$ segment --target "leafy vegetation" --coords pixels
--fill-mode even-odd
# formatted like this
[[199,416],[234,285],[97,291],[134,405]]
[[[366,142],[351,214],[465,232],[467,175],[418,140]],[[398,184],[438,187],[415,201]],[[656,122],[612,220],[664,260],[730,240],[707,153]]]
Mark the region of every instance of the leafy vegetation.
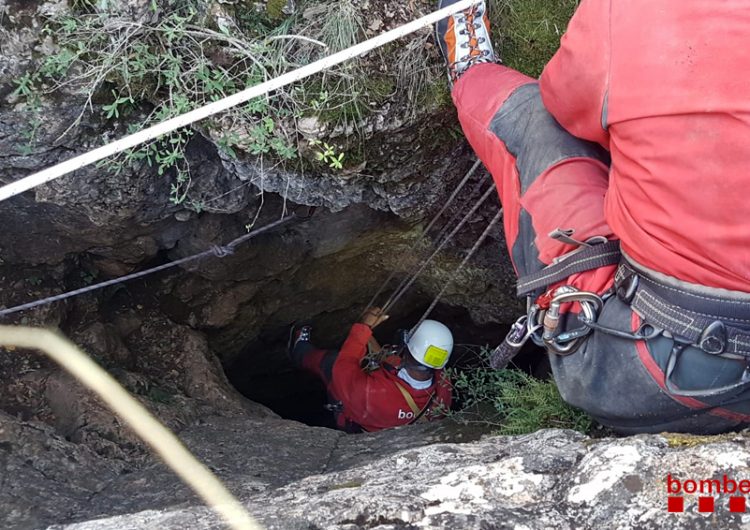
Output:
[[[43,31],[53,39],[59,51],[40,60],[38,68],[17,80],[15,94],[26,101],[30,116],[24,155],[33,152],[40,123],[41,98],[58,93],[83,94],[86,102],[69,130],[79,125],[86,114],[99,115],[116,135],[135,132],[272,78],[324,55],[353,45],[363,38],[362,17],[352,0],[319,5],[321,13],[310,22],[268,13],[264,16],[238,7],[236,21],[213,23],[193,0],[152,4],[155,22],[141,23],[108,13],[106,3],[98,0],[76,0],[71,13],[51,17]],[[307,142],[301,143],[296,121],[305,116],[318,116],[331,128],[356,126],[371,109],[374,98],[386,96],[372,89],[374,84],[356,60],[295,86],[255,100],[201,123],[202,132],[210,136],[226,158],[238,158],[241,153],[268,158],[274,164],[302,163],[301,157],[310,151]],[[117,175],[125,168],[153,167],[158,174],[172,179],[170,201],[200,209],[202,204],[188,200],[192,177],[185,151],[196,130],[187,127],[101,163]],[[318,142],[308,162],[319,169],[342,170],[345,157],[331,142]],[[288,33],[296,21],[298,34]]]
[[[276,75],[278,56],[272,43],[244,41],[226,31],[214,31],[197,24],[198,12],[186,3],[153,25],[138,23],[97,12],[77,13],[50,20],[44,31],[56,39],[60,51],[43,59],[38,69],[17,81],[16,94],[25,98],[33,114],[38,111],[40,94],[49,94],[64,90],[85,95],[86,102],[72,128],[78,125],[86,112],[98,112],[116,130],[126,123],[126,132],[131,133],[224,97]],[[297,154],[294,136],[275,124],[280,119],[293,113],[283,102],[274,107],[275,98],[265,98],[232,110],[220,118],[204,124],[210,135],[220,136],[218,143],[229,156],[235,156],[237,146],[253,154],[273,154],[284,160],[295,159]],[[156,168],[158,175],[172,175],[170,201],[175,204],[182,204],[188,196],[191,180],[190,167],[186,160],[185,149],[195,131],[183,128],[160,139],[106,161],[104,165],[116,174],[124,168],[145,164]],[[32,128],[28,143],[32,146],[36,128]],[[225,130],[235,131],[226,136]]]
[[506,370],[502,382],[498,389],[499,394],[495,401],[495,407],[504,419],[500,432],[504,434],[522,434],[536,431],[541,428],[564,428],[576,430],[585,433],[590,431],[593,425],[593,420],[583,412],[570,406],[563,401],[553,380],[540,380],[518,370]]
[[324,163],[328,164],[329,167],[336,169],[342,169],[343,165],[342,164],[345,154],[343,153],[336,153],[335,147],[332,146],[325,142],[321,142],[320,140],[313,140],[309,143],[316,147],[316,159]]
[[449,372],[461,410],[450,414],[457,421],[486,423],[497,426],[499,434],[514,435],[529,433],[545,428],[565,428],[587,433],[593,428],[593,420],[583,412],[570,406],[563,401],[553,380],[540,380],[519,370],[509,369],[498,371],[488,367],[489,351],[484,347],[480,354],[483,361],[481,366],[473,368],[453,368]]
[[[17,79],[15,95],[26,101],[29,117],[22,154],[32,154],[43,121],[41,99],[59,93],[84,95],[85,103],[71,128],[77,127],[88,113],[109,124],[105,139],[136,131],[250,87],[361,41],[367,36],[361,6],[354,0],[331,2],[308,2],[291,17],[282,13],[286,0],[272,0],[264,13],[241,4],[222,4],[231,17],[224,19],[205,13],[205,3],[194,0],[164,0],[150,4],[154,15],[149,22],[139,22],[112,13],[110,2],[103,0],[71,0],[72,12],[52,16],[43,30],[58,51],[40,58],[37,69]],[[304,165],[316,171],[336,171],[360,165],[364,157],[360,127],[364,118],[396,94],[408,103],[408,114],[415,116],[420,109],[450,107],[450,96],[428,30],[369,54],[365,60],[354,60],[290,87],[258,99],[201,123],[201,132],[211,138],[226,158],[239,159],[244,153],[269,160],[271,165]],[[577,0],[490,0],[496,47],[507,64],[535,77],[558,46],[560,37],[577,4]],[[204,205],[189,196],[193,175],[185,152],[196,129],[188,127],[102,163],[117,175],[126,168],[151,167],[171,182],[170,201],[200,210]],[[307,142],[296,126],[302,117],[316,117],[325,127],[325,131],[348,135],[345,148],[326,137]]]

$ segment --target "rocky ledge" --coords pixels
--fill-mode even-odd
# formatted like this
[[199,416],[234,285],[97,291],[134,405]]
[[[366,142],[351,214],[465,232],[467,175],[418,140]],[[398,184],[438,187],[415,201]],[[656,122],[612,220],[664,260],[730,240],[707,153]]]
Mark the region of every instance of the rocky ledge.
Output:
[[[244,416],[232,418],[213,416],[182,432],[185,442],[216,471],[267,529],[444,529],[641,528],[745,528],[750,522],[748,514],[729,512],[729,495],[704,494],[715,499],[713,513],[698,513],[698,494],[684,495],[684,513],[668,513],[668,475],[674,492],[677,480],[735,480],[750,479],[750,445],[744,433],[707,438],[665,434],[619,438],[592,439],[572,431],[546,430],[520,437],[482,436],[447,422],[441,425],[413,426],[370,435],[352,436],[283,420],[251,420]],[[89,478],[67,493],[69,499],[88,488],[89,504],[95,496],[96,512],[110,517],[53,526],[49,530],[202,529],[224,528],[221,522],[159,464],[153,463],[133,473],[102,467],[96,480]],[[28,449],[4,442],[0,454],[7,460],[28,458]],[[67,492],[59,480],[55,496],[39,497],[38,504],[62,502]],[[53,455],[66,443],[49,434],[46,454]],[[37,453],[34,466],[44,472],[43,454]],[[78,464],[67,459],[68,476]],[[48,475],[56,473],[49,463]]]

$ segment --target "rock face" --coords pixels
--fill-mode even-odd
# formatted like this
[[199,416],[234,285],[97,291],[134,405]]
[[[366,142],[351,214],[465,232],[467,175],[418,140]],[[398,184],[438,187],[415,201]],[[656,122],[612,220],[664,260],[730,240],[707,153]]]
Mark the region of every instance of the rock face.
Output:
[[[212,418],[184,432],[185,441],[221,475],[268,530],[305,529],[394,529],[585,528],[745,528],[748,516],[728,512],[728,495],[705,494],[715,498],[715,513],[698,513],[696,495],[676,495],[684,498],[685,513],[667,513],[667,475],[679,481],[721,479],[724,474],[738,482],[750,474],[750,449],[745,435],[709,439],[649,435],[622,439],[591,439],[570,431],[549,430],[519,437],[488,436],[472,441],[476,436],[452,427],[408,427],[374,435],[350,436],[280,420],[264,422],[262,426],[251,421]],[[53,526],[54,530],[199,529],[221,528],[221,523],[206,509],[201,506],[158,465],[112,479],[89,506],[99,513],[128,513],[87,522]],[[98,488],[115,474],[111,471],[92,484],[76,485],[80,490]],[[3,444],[6,458],[14,458],[15,445]]]
[[[436,50],[427,45],[428,31],[414,36],[415,50],[399,48],[392,52],[419,59],[421,72],[439,72],[442,92],[422,79],[404,78],[396,62],[357,65],[383,84],[396,84],[385,92],[369,86],[365,91],[372,108],[356,123],[309,110],[321,102],[306,102],[295,129],[300,151],[299,167],[286,167],[239,149],[236,158],[222,150],[216,129],[197,126],[185,151],[199,212],[168,202],[173,175],[145,164],[124,167],[119,174],[94,165],[3,203],[0,216],[0,273],[13,279],[22,266],[42,284],[20,286],[0,291],[0,305],[10,306],[34,298],[116,276],[205,249],[243,234],[245,225],[262,226],[298,204],[323,206],[310,222],[258,238],[223,260],[212,260],[146,283],[159,307],[171,320],[207,334],[212,351],[226,364],[231,363],[255,341],[280,337],[294,320],[313,320],[322,339],[334,344],[393,268],[405,276],[435,247],[431,238],[420,251],[419,232],[429,214],[438,209],[470,165],[469,152],[451,131],[456,124],[445,90]],[[0,0],[0,45],[4,52],[0,58],[0,185],[89,150],[108,138],[123,136],[129,121],[137,122],[157,101],[145,101],[126,118],[107,119],[97,99],[94,112],[83,112],[78,126],[66,132],[87,102],[74,83],[53,90],[44,84],[33,104],[18,91],[18,80],[31,73],[60,43],[41,31],[50,16],[95,17],[91,14],[155,25],[170,15],[169,8],[152,9],[151,1],[77,2],[63,0],[24,2]],[[504,323],[514,321],[520,305],[512,293],[513,276],[499,229],[445,294],[444,302],[467,309],[475,323]],[[497,207],[492,199],[415,283],[415,294],[396,310],[404,315],[424,305],[437,293]],[[361,146],[361,163],[338,172],[321,165],[310,165],[308,140],[318,136],[343,148],[349,144]],[[244,9],[265,9],[258,2],[205,2],[200,21],[212,32],[218,18],[237,24]],[[388,30],[423,8],[412,3],[383,15],[381,4],[364,2],[356,5],[356,17],[373,16]],[[318,31],[322,13],[297,13],[295,31]],[[480,172],[444,218],[466,210],[473,199],[469,190],[488,177]],[[28,317],[35,321],[66,327],[72,304],[62,305],[54,319]],[[111,291],[96,299],[101,306],[111,303]],[[394,86],[412,80],[408,90],[394,90]],[[35,123],[32,146],[28,135],[30,122]],[[226,63],[217,50],[216,64]],[[375,31],[361,27],[362,37]],[[105,86],[100,97],[112,97]],[[257,363],[269,360],[260,354]]]
[[[0,307],[8,307],[116,277],[208,249],[274,220],[297,205],[320,206],[314,218],[258,237],[223,259],[211,258],[180,269],[13,316],[1,322],[59,327],[99,362],[217,472],[269,528],[488,528],[523,519],[526,526],[578,526],[577,518],[603,523],[608,513],[596,511],[598,499],[638,500],[662,516],[655,478],[656,460],[675,454],[660,437],[592,443],[573,433],[549,432],[519,439],[478,437],[477,431],[445,423],[354,437],[289,421],[239,394],[229,381],[267,403],[282,394],[297,408],[309,400],[283,352],[290,323],[312,320],[316,341],[334,348],[384,279],[395,269],[397,281],[414,271],[440,240],[434,233],[420,237],[427,218],[439,209],[471,164],[471,154],[459,136],[437,53],[426,30],[330,78],[362,82],[338,91],[363,97],[366,109],[320,112],[330,94],[314,80],[297,88],[306,93],[296,114],[276,116],[263,134],[288,128],[300,155],[293,165],[257,154],[268,146],[248,142],[248,132],[226,117],[193,128],[183,153],[191,171],[193,203],[171,204],[176,169],[161,170],[143,161],[113,171],[93,165],[0,205]],[[105,407],[59,368],[33,352],[0,349],[0,527],[9,529],[70,528],[215,528],[222,527]],[[92,95],[92,112],[83,112],[89,97],[76,83],[37,82],[35,96],[23,95],[25,83],[49,57],[61,60],[62,29],[42,31],[50,17],[72,16],[75,23],[108,17],[138,31],[159,24],[189,4],[199,5],[199,38],[211,31],[210,65],[230,68],[238,41],[226,40],[241,24],[250,32],[258,20],[290,15],[296,2],[107,0],[0,0],[0,184],[11,182],[117,138],[159,107],[158,97],[143,97],[121,116],[104,110],[123,80],[108,76]],[[498,229],[449,288],[438,311],[450,318],[458,341],[474,344],[497,341],[521,308],[513,293],[514,276]],[[348,2],[313,2],[294,13],[289,32],[318,36],[322,21],[350,22],[358,39],[392,28],[432,7],[429,2]],[[439,292],[498,207],[493,197],[447,246],[394,311],[390,322],[407,327]],[[480,170],[446,213],[445,220],[460,218],[490,181]],[[348,158],[340,171],[316,160],[316,151],[329,142]],[[598,458],[616,464],[613,475],[596,478]],[[301,43],[295,43],[288,58],[307,62]],[[94,35],[116,35],[97,27]]]
[[[290,127],[299,149],[299,160],[285,166],[276,159],[259,156],[240,140],[231,157],[220,142],[237,127],[226,117],[194,127],[185,150],[196,203],[171,204],[169,198],[175,175],[144,162],[123,166],[119,172],[94,165],[0,204],[0,307],[8,307],[109,279],[206,250],[274,220],[299,204],[321,206],[313,218],[258,237],[223,259],[211,258],[187,267],[3,319],[2,323],[23,323],[58,327],[88,350],[132,390],[158,406],[169,424],[186,424],[206,411],[193,409],[194,404],[215,406],[226,393],[215,358],[232,374],[232,382],[256,389],[253,397],[295,386],[295,376],[284,354],[288,328],[294,321],[311,321],[323,346],[335,348],[380,284],[394,269],[399,273],[384,297],[436,247],[435,232],[422,241],[421,230],[471,164],[469,151],[451,129],[456,127],[436,50],[428,45],[429,31],[424,31],[408,46],[387,52],[418,61],[420,76],[440,72],[440,85],[403,75],[398,62],[369,59],[356,65],[367,110],[356,120],[321,111],[326,92],[315,85],[300,103],[300,116],[286,118],[278,113],[274,128]],[[59,84],[36,80],[33,96],[20,89],[48,58],[60,56],[66,34],[60,20],[79,24],[105,19],[116,35],[118,23],[155,28],[191,2],[154,3],[149,0],[88,1],[56,0],[0,1],[0,185],[21,178],[123,135],[160,103],[151,93],[118,117],[103,110],[121,80],[108,77],[94,94],[91,110],[81,113],[89,99],[77,82]],[[119,453],[118,444],[133,445],[127,434],[103,417],[94,400],[65,395],[71,381],[56,368],[34,355],[1,352],[0,409],[23,419],[40,419],[63,435]],[[444,295],[445,306],[465,314],[458,331],[470,343],[475,323],[496,326],[490,342],[502,335],[501,323],[513,321],[521,304],[512,295],[513,276],[498,229]],[[442,287],[497,207],[493,197],[425,271],[393,313],[392,322],[417,317]],[[199,2],[195,23],[220,36],[241,26],[249,40],[254,21],[241,17],[248,12],[264,18],[270,2]],[[357,39],[395,26],[427,7],[411,3],[385,14],[380,3],[346,3],[352,15],[382,20],[377,29],[358,28]],[[293,15],[294,32],[313,35],[338,3],[320,3]],[[354,160],[339,171],[315,161],[315,141],[330,142]],[[469,208],[477,184],[492,185],[480,171],[445,215],[445,222]],[[223,68],[238,58],[214,41],[205,60]],[[292,47],[289,60],[303,53]],[[78,64],[70,75],[82,73]]]

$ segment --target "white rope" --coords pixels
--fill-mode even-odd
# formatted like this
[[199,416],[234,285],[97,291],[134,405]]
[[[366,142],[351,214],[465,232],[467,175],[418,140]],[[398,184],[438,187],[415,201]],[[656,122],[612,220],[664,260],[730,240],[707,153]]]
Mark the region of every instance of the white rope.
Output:
[[163,122],[26,177],[0,188],[0,201],[2,201],[118,153],[122,152],[176,130],[303,79],[380,47],[449,16],[469,8],[480,0],[463,0],[452,5],[425,16],[322,59],[240,92]]
[[221,481],[182,444],[179,439],[134,398],[111,376],[75,345],[64,337],[46,329],[25,327],[0,326],[0,346],[38,349],[58,363],[84,385],[94,392],[143,439],[162,460],[211,507],[224,518],[230,528],[237,530],[263,530],[262,526],[255,521],[245,508],[226,488]]

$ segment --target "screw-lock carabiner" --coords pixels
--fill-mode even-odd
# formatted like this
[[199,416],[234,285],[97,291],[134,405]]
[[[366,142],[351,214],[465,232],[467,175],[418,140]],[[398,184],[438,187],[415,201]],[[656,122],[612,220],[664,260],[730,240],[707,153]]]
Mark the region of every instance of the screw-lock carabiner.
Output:
[[581,327],[566,331],[559,331],[561,317],[560,308],[562,304],[577,302],[580,306],[586,321],[595,322],[603,306],[602,298],[595,293],[579,290],[573,286],[565,285],[556,289],[548,310],[544,313],[543,322],[544,331],[542,337],[543,343],[549,350],[558,355],[569,355],[576,351],[583,341],[593,330],[584,323]]

